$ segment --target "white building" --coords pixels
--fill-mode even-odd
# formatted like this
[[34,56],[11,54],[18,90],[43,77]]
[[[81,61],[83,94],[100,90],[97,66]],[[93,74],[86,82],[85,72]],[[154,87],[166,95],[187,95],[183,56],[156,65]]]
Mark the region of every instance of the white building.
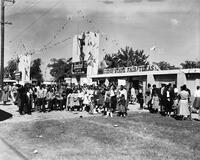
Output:
[[82,85],[82,84],[87,83],[87,84],[92,82],[92,79],[87,77],[94,75],[97,75],[98,73],[99,57],[99,35],[98,33],[88,32],[83,32],[83,33],[79,35],[75,35],[73,39],[73,50],[72,63],[73,61],[72,72],[73,74],[72,83],[78,84],[78,83]]

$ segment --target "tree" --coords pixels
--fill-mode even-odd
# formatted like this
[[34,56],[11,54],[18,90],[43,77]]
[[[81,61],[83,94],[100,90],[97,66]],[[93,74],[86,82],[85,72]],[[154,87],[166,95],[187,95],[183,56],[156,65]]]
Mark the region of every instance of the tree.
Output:
[[14,74],[16,70],[17,72],[17,65],[18,67],[17,60],[16,59],[12,59],[8,61],[8,65],[5,67],[4,71],[5,73],[4,74],[5,78],[15,79],[15,74]]
[[30,75],[31,79],[35,79],[39,82],[42,82],[43,80],[43,75],[40,67],[41,65],[41,60],[42,59],[38,58],[36,59],[31,62]]
[[194,61],[186,60],[186,61],[180,64],[181,65],[183,69],[194,68],[200,68],[200,61]]
[[159,61],[161,62],[153,62],[162,70],[168,70],[177,69],[179,68],[175,66],[170,64],[170,63],[163,61]]
[[64,81],[64,78],[71,75],[71,74],[72,58],[66,59],[63,58],[59,59],[52,58],[50,61],[50,64],[47,65],[47,67],[51,68],[50,73],[55,79],[55,81]]
[[106,54],[104,58],[105,61],[109,68],[121,67],[138,66],[143,65],[147,65],[149,64],[147,60],[149,56],[144,54],[144,51],[142,50],[134,50],[130,47],[126,46],[125,49],[122,49],[122,48],[116,53],[109,55],[111,54]]

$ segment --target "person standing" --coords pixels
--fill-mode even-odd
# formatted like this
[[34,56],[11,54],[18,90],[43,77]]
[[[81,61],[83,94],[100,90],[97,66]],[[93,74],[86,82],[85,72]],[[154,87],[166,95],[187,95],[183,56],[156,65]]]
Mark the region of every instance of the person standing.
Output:
[[179,116],[182,116],[184,120],[187,119],[190,114],[189,107],[189,100],[190,94],[187,90],[186,86],[184,84],[181,88],[181,90],[179,94]]
[[117,100],[116,92],[116,89],[114,85],[112,85],[110,89],[111,105],[111,107],[113,114],[116,110]]
[[19,85],[17,92],[17,94],[16,98],[15,103],[18,107],[19,114],[22,115],[23,115],[23,109],[22,102],[22,98],[23,86]]
[[31,115],[32,108],[33,98],[33,91],[31,87],[31,84],[26,84],[25,87],[25,89],[27,97],[26,111],[24,112],[27,113],[29,115]]
[[164,99],[164,93],[166,86],[166,84],[161,84],[160,93],[160,111],[161,109],[160,113],[163,114],[165,111],[164,104],[165,106]]
[[133,105],[136,101],[136,92],[134,87],[132,85],[131,90],[131,103],[133,103]]
[[160,111],[159,97],[159,96],[158,92],[154,91],[156,92],[152,92],[153,96],[152,94],[152,108],[153,112],[155,112],[156,113]]
[[106,88],[106,90],[104,100],[104,112],[107,118],[108,116],[112,117],[111,106],[111,101],[110,92],[109,88]]
[[148,109],[150,110],[151,108],[151,97],[152,91],[151,84],[148,84],[147,89],[145,93],[145,103]]
[[123,97],[121,96],[124,95],[125,103],[125,108],[126,112],[125,110],[125,115],[127,115],[128,106],[127,95],[127,91],[124,87],[124,86],[121,85],[120,88],[119,93],[119,97]]
[[6,84],[3,88],[2,96],[2,100],[4,105],[8,102],[9,94],[9,86]]
[[170,82],[165,88],[163,92],[163,97],[164,109],[165,113],[169,116],[171,116],[173,101],[172,90]]
[[44,102],[45,93],[44,89],[42,85],[40,85],[40,86],[37,90],[37,105],[39,112],[45,112],[45,100]]
[[179,91],[176,85],[174,83],[173,88],[173,107],[174,115],[176,116],[178,112],[178,95]]
[[17,88],[18,90],[17,84],[15,84],[12,86],[11,93],[12,101],[15,102],[17,94]]
[[49,112],[53,110],[54,108],[54,103],[55,95],[52,88],[49,88],[48,92],[47,90],[47,96],[46,97],[47,101],[48,109]]
[[88,113],[89,111],[89,95],[88,90],[85,90],[83,99],[84,111],[85,109]]
[[28,105],[28,102],[27,89],[23,86],[22,85],[20,97],[21,101],[20,112],[20,114],[27,114],[28,113],[27,109]]
[[83,111],[83,105],[84,93],[81,87],[80,87],[78,91],[78,95],[79,105],[79,111]]
[[72,111],[73,107],[73,103],[72,90],[70,90],[67,97],[66,105],[67,107],[67,111]]
[[196,90],[194,94],[194,98],[195,98],[193,103],[193,107],[196,111],[197,109],[199,113],[200,113],[199,111],[200,107],[200,86],[197,86]]
[[139,89],[139,91],[137,95],[138,102],[140,105],[140,109],[142,110],[143,109],[144,101],[142,89]]
[[118,101],[118,116],[120,116],[125,117],[126,115],[126,102],[124,94],[121,94]]

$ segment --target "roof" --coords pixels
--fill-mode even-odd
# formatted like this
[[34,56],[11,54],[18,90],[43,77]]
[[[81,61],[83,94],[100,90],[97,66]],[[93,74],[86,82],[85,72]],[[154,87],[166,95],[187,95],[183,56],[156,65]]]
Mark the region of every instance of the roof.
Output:
[[200,74],[200,68],[194,68],[190,69],[182,69],[168,70],[152,71],[145,71],[135,72],[121,73],[117,73],[105,74],[101,74],[89,76],[89,78],[101,78],[118,77],[123,77],[136,76],[140,76],[153,75],[151,74],[156,75],[161,75],[176,74],[180,73],[191,74]]

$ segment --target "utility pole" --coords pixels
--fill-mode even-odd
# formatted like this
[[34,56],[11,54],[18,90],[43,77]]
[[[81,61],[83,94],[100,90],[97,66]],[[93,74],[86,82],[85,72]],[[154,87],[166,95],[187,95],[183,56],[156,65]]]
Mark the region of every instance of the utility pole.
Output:
[[3,86],[4,82],[3,84],[4,78],[4,40],[5,36],[4,38],[5,26],[4,28],[5,24],[12,24],[8,22],[5,22],[5,3],[4,3],[5,1],[10,2],[12,2],[14,5],[15,1],[16,0],[1,0],[1,71],[0,82],[2,90],[3,90]]

